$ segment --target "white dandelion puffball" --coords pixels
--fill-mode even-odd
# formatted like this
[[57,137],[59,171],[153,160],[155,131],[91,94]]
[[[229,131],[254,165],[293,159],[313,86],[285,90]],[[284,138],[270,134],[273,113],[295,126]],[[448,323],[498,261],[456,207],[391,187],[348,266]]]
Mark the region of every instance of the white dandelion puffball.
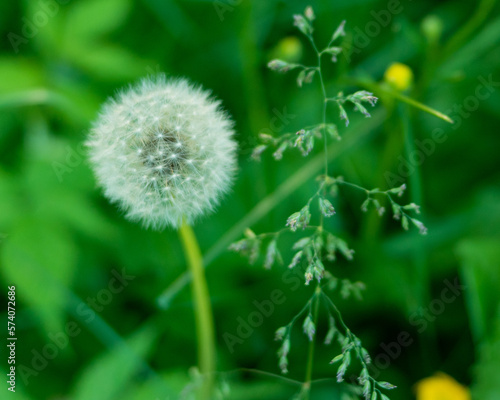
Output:
[[211,98],[210,92],[194,86],[184,79],[166,79],[163,74],[152,78],[144,79],[134,86],[120,92],[115,99],[110,99],[105,103],[97,120],[93,125],[87,143],[90,150],[91,164],[100,185],[104,188],[105,194],[111,201],[119,204],[130,220],[143,222],[144,226],[162,229],[167,226],[178,227],[184,219],[189,224],[197,217],[214,209],[221,197],[231,185],[236,167],[236,144],[233,138],[233,122],[220,106],[220,101]]

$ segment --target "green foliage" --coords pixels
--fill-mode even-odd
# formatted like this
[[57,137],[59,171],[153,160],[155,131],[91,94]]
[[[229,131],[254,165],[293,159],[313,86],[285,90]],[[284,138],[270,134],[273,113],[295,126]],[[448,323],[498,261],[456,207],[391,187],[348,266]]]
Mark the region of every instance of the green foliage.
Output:
[[[294,398],[360,400],[367,381],[379,400],[407,400],[418,380],[441,370],[472,389],[475,399],[498,399],[498,286],[500,203],[498,164],[500,104],[498,42],[500,35],[499,5],[493,0],[477,2],[399,2],[398,13],[390,13],[387,1],[313,2],[291,28],[290,16],[304,11],[304,2],[288,2],[81,0],[45,2],[1,2],[0,107],[0,275],[1,286],[16,285],[17,364],[32,368],[33,351],[41,354],[70,321],[82,328],[26,386],[18,370],[15,398],[28,399],[84,398],[165,399],[191,396],[202,377],[190,367],[196,364],[196,344],[189,281],[176,232],[151,232],[124,221],[118,210],[104,200],[87,165],[85,150],[81,145],[101,103],[119,88],[156,71],[186,77],[212,90],[235,119],[240,147],[239,171],[234,189],[217,212],[195,227],[205,261],[216,322],[218,399],[281,399]],[[387,66],[401,61],[413,70],[414,85],[399,93],[381,83]],[[445,280],[453,282],[457,276],[467,288],[438,315],[429,311],[440,302]],[[123,269],[137,277],[105,305],[113,271]],[[390,381],[399,387],[382,396],[364,371],[365,350],[373,359],[368,371],[376,381]],[[322,77],[307,35],[322,39]],[[316,343],[309,388],[304,389],[311,335]],[[260,312],[256,304],[268,306],[274,290],[281,290],[283,302]],[[239,255],[225,250],[234,241],[254,264],[249,267]],[[394,345],[402,331],[408,333],[412,343],[397,350]],[[231,352],[222,337],[225,332],[239,338]],[[322,120],[322,80],[327,94],[326,122]],[[287,74],[274,74],[265,65],[274,58],[282,61],[274,66]],[[323,293],[342,311],[348,331]],[[288,375],[280,374],[280,358],[286,355]],[[328,175],[324,173],[324,136],[327,140]],[[256,146],[262,162],[247,160]],[[421,237],[419,220],[425,222],[429,234]],[[44,9],[42,3],[58,4],[57,12]],[[344,364],[343,383],[337,383],[337,371]],[[275,331],[281,326],[282,341],[273,342]],[[401,197],[390,191],[408,185]],[[409,126],[414,139],[404,144]],[[442,120],[443,113],[456,122],[452,125]],[[293,233],[285,225],[292,214]],[[420,181],[420,200],[413,181]],[[322,294],[314,292],[320,278]],[[7,317],[5,306],[0,312],[3,322]],[[289,336],[291,348],[282,347]],[[16,44],[11,33],[23,39]]]
[[474,372],[475,376],[475,384],[473,388],[473,397],[478,398],[489,400],[497,399],[500,394],[500,386],[498,383],[496,378],[500,367],[500,341],[499,316],[498,314],[495,320],[497,326],[491,331],[488,339],[480,346],[478,362]]
[[500,283],[500,275],[497,264],[500,257],[500,249],[498,245],[500,237],[492,238],[468,239],[458,243],[457,252],[461,260],[464,282],[469,289],[466,296],[470,321],[471,321],[471,330],[477,342],[481,343],[478,347],[478,362],[474,370],[475,382],[473,389],[473,395],[478,398],[490,400],[497,398],[500,394],[500,386],[495,379],[500,363],[500,301],[497,294]]
[[500,237],[491,237],[493,238],[468,239],[461,242],[457,245],[457,252],[461,260],[464,283],[471,289],[467,297],[467,302],[472,325],[473,333],[477,341],[487,338],[491,332],[494,337],[497,328],[496,324],[496,320],[500,304],[500,300],[497,295],[497,290],[500,284],[500,271],[498,270],[497,261],[500,257],[500,248],[498,244],[500,241]]
[[[124,387],[128,384],[143,365],[142,359],[146,357],[154,348],[158,334],[156,328],[146,326],[136,333],[125,343],[121,344],[100,356],[85,367],[76,381],[72,397],[76,400],[109,400],[117,398],[120,394],[124,392]],[[98,392],[95,388],[99,388]]]
[[[65,305],[65,288],[70,286],[74,274],[75,264],[75,244],[68,240],[65,231],[44,221],[28,219],[19,224],[10,234],[3,246],[2,257],[1,261],[3,266],[2,270],[5,280],[16,286],[18,296],[20,300],[31,306],[39,319],[45,332],[55,332],[63,330],[63,320]],[[40,296],[42,290],[44,295]]]

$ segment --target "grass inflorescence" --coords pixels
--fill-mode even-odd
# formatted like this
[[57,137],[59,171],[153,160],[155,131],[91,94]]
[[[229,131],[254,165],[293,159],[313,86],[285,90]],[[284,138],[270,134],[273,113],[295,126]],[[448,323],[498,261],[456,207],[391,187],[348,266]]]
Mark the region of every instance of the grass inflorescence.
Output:
[[[370,375],[369,365],[372,360],[360,339],[349,329],[333,299],[331,293],[338,290],[344,299],[352,295],[359,298],[366,286],[361,282],[352,282],[344,278],[339,280],[333,266],[339,254],[349,261],[354,259],[354,250],[349,247],[341,232],[331,232],[324,222],[336,215],[335,205],[340,187],[343,186],[361,191],[367,196],[361,206],[362,212],[373,206],[381,217],[386,212],[381,203],[381,198],[388,199],[394,219],[401,221],[402,226],[406,231],[412,223],[423,235],[428,231],[423,223],[412,215],[419,213],[419,206],[413,203],[402,205],[396,199],[402,196],[406,188],[405,184],[385,190],[375,189],[366,189],[358,184],[345,181],[342,176],[330,176],[326,149],[331,141],[338,141],[342,139],[337,125],[329,120],[328,107],[332,103],[337,109],[338,117],[347,127],[349,123],[348,104],[366,117],[371,117],[367,107],[374,107],[378,99],[371,92],[360,90],[350,94],[339,92],[333,96],[327,94],[322,63],[325,54],[335,64],[343,49],[338,43],[345,34],[345,21],[341,22],[333,34],[327,46],[320,51],[313,37],[314,11],[308,6],[303,14],[294,16],[294,24],[308,40],[317,56],[317,64],[310,66],[276,59],[268,63],[269,69],[283,73],[298,70],[297,83],[299,87],[317,81],[321,88],[322,98],[317,102],[323,118],[317,124],[300,128],[295,131],[276,136],[265,133],[258,134],[261,141],[254,149],[251,157],[258,161],[266,151],[271,150],[274,160],[281,160],[286,151],[296,149],[304,157],[308,156],[319,142],[324,144],[320,150],[324,152],[324,172],[315,178],[317,189],[306,202],[288,217],[283,227],[274,232],[257,234],[247,228],[244,238],[232,244],[231,249],[247,257],[251,265],[263,259],[263,265],[267,270],[276,264],[287,265],[290,269],[301,268],[304,272],[305,287],[315,283],[315,289],[303,308],[286,324],[276,330],[276,340],[282,342],[277,352],[279,368],[284,375],[290,368],[288,356],[292,348],[292,332],[299,323],[310,343],[304,382],[297,399],[309,399],[314,359],[314,344],[320,304],[325,307],[328,329],[324,342],[328,345],[337,340],[341,352],[332,354],[331,364],[336,366],[335,377],[338,382],[343,382],[347,371],[358,365],[357,378],[353,383],[366,400],[389,399],[383,391],[397,387],[387,382],[379,381]],[[307,233],[292,245],[293,258],[285,261],[280,250],[280,238],[287,233],[295,234],[302,231]]]

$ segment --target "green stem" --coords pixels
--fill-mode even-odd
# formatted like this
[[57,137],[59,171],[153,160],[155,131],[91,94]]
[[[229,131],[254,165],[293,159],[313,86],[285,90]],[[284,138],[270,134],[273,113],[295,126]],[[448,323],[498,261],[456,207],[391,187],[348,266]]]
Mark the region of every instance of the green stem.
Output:
[[[326,116],[328,100],[321,67],[321,57],[322,53],[318,50],[313,38],[309,35],[308,37],[317,55],[318,62],[317,69],[322,92],[323,101],[322,102],[322,121],[324,145],[324,176],[328,177],[328,143],[326,129]],[[308,400],[309,398],[312,377],[315,345],[315,334],[309,343],[308,352],[308,358],[306,370],[305,380],[302,388],[302,392],[304,400]],[[315,327],[317,323],[319,303],[320,301],[319,296],[321,293],[321,288],[318,282],[313,300],[314,302],[313,319]],[[320,229],[323,229],[324,219],[322,214],[321,216],[320,225]],[[316,196],[323,188],[323,184],[315,195]]]
[[[312,339],[309,343],[308,356],[306,370],[305,380],[302,387],[303,400],[308,400],[309,396],[312,378],[313,369],[314,361],[314,357],[315,341],[316,335],[314,335]],[[318,315],[320,299],[321,289],[319,282],[315,291],[314,301],[313,318],[314,325],[317,326]]]
[[434,109],[401,93],[391,88],[385,83],[378,84],[371,80],[363,79],[346,79],[344,83],[364,87],[373,92],[381,98],[385,95],[399,100],[428,113],[449,123],[455,123],[449,116]]
[[197,339],[199,368],[203,378],[203,383],[200,389],[199,399],[210,399],[213,387],[213,383],[215,367],[215,338],[212,309],[203,264],[201,252],[195,235],[191,227],[183,222],[180,228],[179,232],[186,258],[192,277],[192,296],[194,304],[195,322]]
[[453,124],[454,122],[450,117],[434,109],[407,96],[395,91],[389,90],[380,90],[386,94],[406,103],[412,106],[422,110],[441,119],[445,121]]
[[321,67],[321,57],[322,53],[318,49],[312,37],[313,36],[308,36],[313,48],[317,54],[318,62],[317,69],[321,87],[323,97],[322,118],[323,129],[324,147],[324,152],[325,162],[324,166],[325,170],[325,176],[328,176],[328,159],[327,155],[328,151],[328,146],[326,130],[326,116],[327,106],[328,100],[322,72]]

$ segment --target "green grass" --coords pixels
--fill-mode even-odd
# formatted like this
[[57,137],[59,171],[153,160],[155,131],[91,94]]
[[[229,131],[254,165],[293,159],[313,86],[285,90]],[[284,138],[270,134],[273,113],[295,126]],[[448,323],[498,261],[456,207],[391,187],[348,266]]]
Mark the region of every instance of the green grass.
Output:
[[[288,216],[302,206],[316,189],[313,180],[322,171],[324,160],[319,148],[306,158],[289,151],[279,163],[266,154],[260,163],[248,159],[260,131],[293,132],[322,118],[317,102],[322,95],[317,81],[298,89],[293,74],[276,75],[265,67],[268,61],[279,56],[281,38],[292,36],[301,39],[301,64],[315,64],[315,57],[292,24],[292,14],[303,12],[304,3],[297,1],[243,2],[226,7],[222,21],[215,7],[219,2],[195,1],[74,0],[49,13],[38,1],[4,2],[0,6],[1,51],[0,64],[0,276],[3,303],[7,305],[7,286],[16,285],[17,397],[27,399],[151,400],[173,398],[199,378],[191,367],[197,365],[195,325],[182,245],[175,231],[153,232],[126,221],[120,211],[108,203],[97,187],[81,145],[101,103],[117,89],[153,72],[186,77],[211,89],[234,118],[240,150],[238,175],[234,188],[216,212],[194,226],[203,256],[215,319],[217,358],[216,383],[228,399],[288,399],[300,390],[307,368],[307,338],[295,329],[288,376],[280,376],[273,333],[301,309],[315,289],[286,279],[286,265],[264,271],[261,265],[248,266],[245,259],[226,250],[249,226],[256,232],[273,232],[283,227]],[[315,34],[321,48],[341,21],[347,20],[344,47],[359,46],[348,62],[344,57],[324,76],[327,92],[371,89],[381,98],[369,119],[351,111],[351,125],[345,129],[332,105],[327,118],[337,123],[343,140],[328,146],[329,173],[368,188],[389,189],[384,173],[388,171],[403,179],[409,188],[403,203],[421,202],[428,235],[420,240],[415,231],[402,232],[397,220],[361,212],[362,194],[342,187],[334,205],[338,214],[325,222],[330,230],[340,233],[356,251],[354,259],[326,265],[337,277],[366,283],[362,301],[343,300],[339,293],[331,294],[349,326],[376,360],[401,332],[408,332],[413,340],[376,378],[396,384],[398,389],[390,392],[392,400],[412,398],[416,382],[441,370],[472,389],[482,399],[495,399],[500,389],[494,370],[498,370],[499,278],[500,203],[499,138],[500,23],[496,1],[401,2],[401,9],[377,35],[368,36],[387,1],[331,2],[311,1],[316,13]],[[310,400],[337,399],[347,386],[335,382],[337,367],[328,364],[339,349],[321,344],[328,329],[320,310]],[[225,332],[235,335],[240,321],[256,310],[253,302],[268,299],[275,288],[283,291],[286,300],[231,352],[222,337]],[[413,88],[404,94],[419,106],[406,105],[379,86],[387,67],[395,61],[410,65],[416,78]],[[438,315],[420,315],[457,276],[467,288]],[[442,139],[411,174],[404,174],[404,165],[436,129],[442,130]],[[430,44],[421,28],[424,17],[435,14],[444,24],[438,42]],[[114,272],[123,270],[135,277],[108,301],[106,293]],[[37,14],[47,13],[47,20],[31,38],[23,38],[15,50],[9,40],[20,40]],[[282,127],[271,121],[285,109],[293,117]],[[452,117],[454,125],[426,112],[420,104]],[[79,333],[69,338],[67,324],[76,324]],[[43,354],[49,346],[58,350],[53,360]],[[33,364],[34,354],[40,354],[47,366]],[[34,372],[24,383],[21,365]],[[1,308],[0,317],[7,322],[7,308]],[[285,264],[294,254],[284,250]],[[59,347],[56,337],[68,339]]]

